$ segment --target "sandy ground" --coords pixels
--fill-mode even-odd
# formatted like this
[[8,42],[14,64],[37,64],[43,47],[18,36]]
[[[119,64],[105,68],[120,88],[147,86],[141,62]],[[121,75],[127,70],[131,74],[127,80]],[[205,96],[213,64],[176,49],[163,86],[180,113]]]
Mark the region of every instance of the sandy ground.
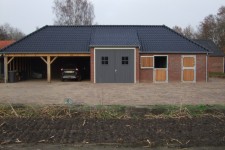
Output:
[[49,104],[64,104],[66,99],[71,99],[73,103],[95,105],[103,104],[106,105],[114,104],[131,105],[141,105],[164,104],[225,104],[225,79],[211,78],[208,83],[163,83],[159,84],[151,83],[125,84],[94,84],[88,81],[76,82],[69,82],[53,81],[52,83],[48,83],[44,80],[40,81],[36,80],[30,81],[26,81],[14,83],[0,83],[0,103],[26,103]]

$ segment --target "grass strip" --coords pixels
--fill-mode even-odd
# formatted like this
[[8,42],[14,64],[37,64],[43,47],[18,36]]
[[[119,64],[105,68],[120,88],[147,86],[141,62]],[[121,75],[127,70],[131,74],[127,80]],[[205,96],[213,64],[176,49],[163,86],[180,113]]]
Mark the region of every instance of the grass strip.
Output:
[[81,118],[86,119],[84,118],[113,119],[138,119],[161,118],[174,118],[187,117],[191,118],[193,117],[200,116],[208,114],[219,116],[225,116],[225,105],[208,105],[204,104],[194,105],[158,105],[136,106],[112,105],[97,105],[93,106],[85,105],[72,105],[74,104],[66,105],[40,105],[18,104],[0,104],[0,118],[14,117],[29,118],[41,117],[56,118]]

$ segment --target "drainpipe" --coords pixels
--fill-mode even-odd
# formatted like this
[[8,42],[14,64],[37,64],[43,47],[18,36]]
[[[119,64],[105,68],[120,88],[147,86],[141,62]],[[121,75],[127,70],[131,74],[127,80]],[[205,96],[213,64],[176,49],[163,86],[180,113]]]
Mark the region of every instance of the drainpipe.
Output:
[[208,82],[208,54],[207,52],[206,59],[206,82]]
[[223,73],[225,73],[225,58],[224,60],[225,56],[224,55],[223,60]]

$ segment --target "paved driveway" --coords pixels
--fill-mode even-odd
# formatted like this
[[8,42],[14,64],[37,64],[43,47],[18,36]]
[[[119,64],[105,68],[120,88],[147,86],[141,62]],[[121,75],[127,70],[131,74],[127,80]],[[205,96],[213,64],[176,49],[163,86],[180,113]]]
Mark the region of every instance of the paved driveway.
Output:
[[105,104],[108,105],[112,104],[133,105],[140,105],[163,104],[225,104],[225,79],[218,79],[214,78],[210,79],[208,83],[168,83],[156,84],[150,83],[128,84],[94,84],[86,81],[80,82],[66,82],[54,81],[50,84],[45,81],[29,81],[14,83],[7,83],[9,84],[0,83],[0,103],[27,103],[50,104],[63,104],[66,99],[72,99],[74,103],[83,103],[93,105]]

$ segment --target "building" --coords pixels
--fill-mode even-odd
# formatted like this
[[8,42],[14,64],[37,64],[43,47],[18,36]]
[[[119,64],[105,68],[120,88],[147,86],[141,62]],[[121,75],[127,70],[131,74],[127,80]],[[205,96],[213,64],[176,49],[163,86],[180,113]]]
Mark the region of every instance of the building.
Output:
[[78,63],[88,70],[91,82],[96,83],[124,83],[155,82],[192,82],[207,81],[207,60],[210,50],[189,39],[188,39],[172,30],[164,25],[158,26],[124,25],[95,25],[91,26],[45,26],[11,45],[3,50],[5,69],[5,81],[8,82],[8,70],[17,70],[26,73],[30,78],[32,71],[41,72],[49,83],[52,77],[55,78],[60,75],[60,69],[64,64],[69,63],[75,64]]
[[224,67],[225,62],[224,61],[224,56],[225,56],[224,52],[217,47],[213,41],[209,40],[193,40],[196,42],[206,48],[212,51],[213,52],[209,54],[208,61],[208,72],[224,72],[225,68]]

